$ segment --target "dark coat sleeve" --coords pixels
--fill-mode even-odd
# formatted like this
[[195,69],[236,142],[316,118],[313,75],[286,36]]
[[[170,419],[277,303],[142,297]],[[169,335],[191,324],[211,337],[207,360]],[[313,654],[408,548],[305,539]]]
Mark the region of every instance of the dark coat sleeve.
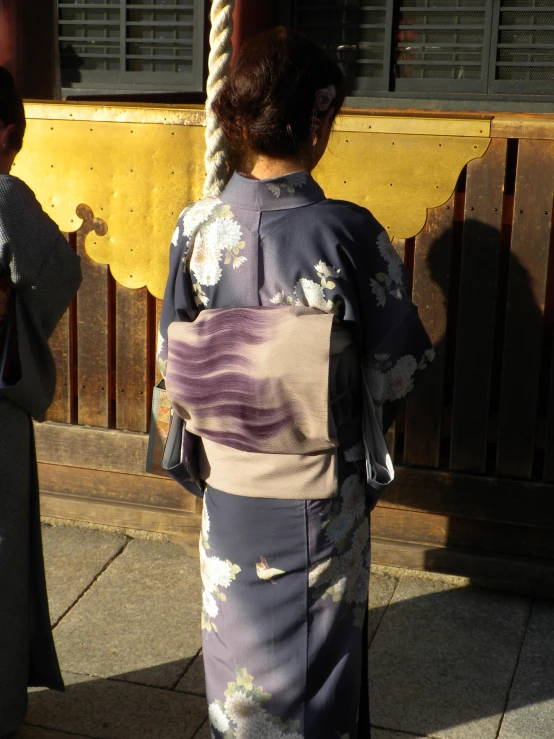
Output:
[[55,389],[55,364],[47,342],[76,293],[81,281],[80,259],[75,253],[56,225],[44,212],[30,189],[17,178],[2,176],[0,180],[0,271],[7,276],[15,293],[18,345],[22,376],[18,383],[2,391],[4,396],[22,408],[37,420],[42,420],[52,400]]

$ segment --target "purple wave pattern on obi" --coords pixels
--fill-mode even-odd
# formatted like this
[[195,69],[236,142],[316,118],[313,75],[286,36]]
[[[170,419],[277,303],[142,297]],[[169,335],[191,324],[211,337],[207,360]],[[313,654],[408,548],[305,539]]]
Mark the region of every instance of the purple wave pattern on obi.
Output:
[[[196,433],[215,442],[243,451],[259,452],[268,450],[270,441],[295,420],[291,403],[278,402],[272,407],[266,407],[269,398],[279,399],[279,378],[256,379],[251,376],[252,363],[245,355],[245,346],[269,344],[274,332],[277,307],[251,309],[239,308],[216,310],[209,317],[194,324],[196,343],[170,340],[170,357],[166,382],[173,400],[190,414]],[[213,423],[215,419],[226,419],[222,424]],[[207,420],[214,428],[205,428]]]

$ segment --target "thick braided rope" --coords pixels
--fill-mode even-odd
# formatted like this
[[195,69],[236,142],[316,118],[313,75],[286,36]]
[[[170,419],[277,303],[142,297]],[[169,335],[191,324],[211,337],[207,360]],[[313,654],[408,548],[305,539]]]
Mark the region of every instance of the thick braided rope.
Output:
[[213,195],[218,195],[226,184],[228,174],[227,161],[227,147],[225,139],[212,110],[212,103],[219,89],[229,74],[232,51],[233,16],[234,0],[213,0],[211,10],[211,21],[209,67],[209,74],[207,84],[206,119],[206,151],[205,156],[206,178],[204,186],[204,196]]

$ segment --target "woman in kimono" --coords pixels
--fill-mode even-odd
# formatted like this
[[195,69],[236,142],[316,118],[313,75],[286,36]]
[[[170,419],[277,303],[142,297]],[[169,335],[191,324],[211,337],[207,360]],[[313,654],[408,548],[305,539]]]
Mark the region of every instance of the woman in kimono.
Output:
[[[431,346],[407,292],[407,275],[385,232],[369,211],[349,202],[328,199],[310,173],[326,150],[332,125],[344,99],[343,73],[317,46],[293,32],[280,27],[245,43],[213,106],[227,140],[245,172],[235,172],[219,197],[206,198],[186,208],[179,218],[170,249],[170,270],[160,323],[159,358],[172,402],[199,440],[197,480],[205,493],[200,548],[203,589],[203,651],[211,731],[214,739],[352,739],[369,737],[365,640],[370,560],[369,515],[379,492],[373,469],[367,477],[363,438],[362,383],[370,388],[375,410],[385,429],[395,417],[395,403],[411,390],[414,379],[432,357]],[[315,383],[317,345],[310,330],[278,356],[279,372],[309,377],[304,387],[314,405],[327,397],[327,377],[334,425],[332,450],[304,451],[305,437],[280,449],[263,446],[276,430],[282,435],[294,430],[294,422],[286,425],[288,401],[274,404],[267,424],[249,416],[248,402],[258,388],[279,388],[279,373],[273,384],[247,377],[253,348],[272,340],[256,335],[258,316],[284,318],[288,307],[302,321],[306,312],[327,317],[349,348],[350,363],[337,370],[332,358],[319,385]],[[214,407],[227,421],[214,431],[193,418]],[[193,341],[179,339],[192,323],[200,327]],[[193,478],[195,464],[188,454],[186,461]]]
[[47,600],[40,528],[37,469],[32,420],[42,421],[52,400],[55,388],[55,364],[48,346],[48,339],[75,295],[81,280],[80,261],[52,220],[44,213],[31,190],[21,181],[9,174],[14,158],[21,148],[25,129],[24,109],[9,72],[0,66],[0,595],[0,737],[10,736],[20,726],[26,713],[28,686],[41,686],[64,690],[52,638]]

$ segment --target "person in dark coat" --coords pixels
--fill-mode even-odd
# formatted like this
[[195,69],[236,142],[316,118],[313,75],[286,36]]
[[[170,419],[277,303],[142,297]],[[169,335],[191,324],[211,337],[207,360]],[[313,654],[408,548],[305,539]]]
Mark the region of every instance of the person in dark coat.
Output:
[[24,107],[9,72],[0,66],[0,599],[0,737],[8,736],[18,729],[26,714],[28,686],[39,686],[64,690],[52,636],[47,599],[40,527],[37,466],[32,419],[42,421],[53,398],[56,380],[54,360],[48,345],[49,338],[74,297],[81,282],[80,260],[55,224],[44,212],[27,185],[9,173],[15,157],[22,147],[25,125]]

